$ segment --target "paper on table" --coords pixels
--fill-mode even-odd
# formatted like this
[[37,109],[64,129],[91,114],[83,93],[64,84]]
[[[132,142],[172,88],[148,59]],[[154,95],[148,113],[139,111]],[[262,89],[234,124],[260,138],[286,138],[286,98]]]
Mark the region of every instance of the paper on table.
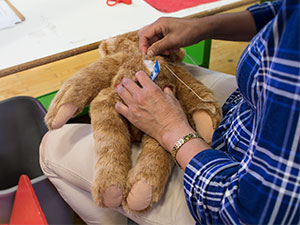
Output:
[[22,22],[22,20],[16,13],[13,8],[10,7],[7,1],[3,0],[0,0],[0,29],[2,29],[10,27],[15,26],[15,24]]

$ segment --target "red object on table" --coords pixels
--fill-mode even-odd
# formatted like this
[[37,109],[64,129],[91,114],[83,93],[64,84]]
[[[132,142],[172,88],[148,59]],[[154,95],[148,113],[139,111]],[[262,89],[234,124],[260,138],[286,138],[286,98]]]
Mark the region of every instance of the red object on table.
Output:
[[168,13],[177,11],[188,8],[193,7],[198,5],[213,2],[218,0],[145,0],[145,2],[146,2],[153,7],[162,12],[166,12]]
[[119,3],[131,4],[132,2],[132,0],[107,0],[106,3],[108,6],[113,6]]
[[10,219],[9,224],[26,224],[30,225],[35,224],[48,224],[45,217],[35,193],[32,185],[27,175],[22,175],[19,180],[18,186],[11,215]]

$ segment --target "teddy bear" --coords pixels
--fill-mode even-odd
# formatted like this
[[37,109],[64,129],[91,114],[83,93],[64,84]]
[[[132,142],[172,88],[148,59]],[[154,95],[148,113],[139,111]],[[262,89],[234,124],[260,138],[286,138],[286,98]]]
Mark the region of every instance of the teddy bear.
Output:
[[[184,57],[184,50],[169,55],[148,57],[140,52],[138,36],[136,31],[110,38],[101,42],[99,48],[101,58],[92,64],[81,69],[64,83],[51,103],[45,118],[46,123],[50,130],[62,127],[68,120],[81,112],[88,105],[94,140],[94,149],[96,153],[94,179],[91,189],[94,202],[101,207],[113,208],[122,206],[127,212],[145,212],[159,201],[164,191],[165,186],[174,164],[172,157],[156,140],[139,130],[131,124],[115,110],[115,103],[121,100],[116,91],[116,87],[124,77],[134,79],[135,73],[142,70],[149,74],[151,70],[146,62],[158,62],[160,66],[160,72],[154,82],[161,88],[169,87],[180,103],[192,127],[198,130],[197,121],[193,119],[197,112],[207,112],[213,130],[217,127],[221,118],[221,111],[212,92],[199,81],[194,78],[181,64]],[[131,142],[141,142],[141,149],[136,163],[132,166],[130,155],[131,155]],[[212,137],[204,137],[208,143]]]

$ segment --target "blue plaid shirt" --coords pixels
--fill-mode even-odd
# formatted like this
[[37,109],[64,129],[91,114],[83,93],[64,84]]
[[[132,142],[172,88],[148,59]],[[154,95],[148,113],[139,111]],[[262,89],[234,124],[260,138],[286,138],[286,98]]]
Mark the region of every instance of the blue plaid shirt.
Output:
[[205,150],[196,155],[185,169],[184,184],[188,207],[197,224],[300,224],[300,119],[299,115],[300,107],[300,38],[299,34],[300,24],[300,5],[299,0],[284,0],[255,5],[247,9],[252,13],[258,32],[246,49],[241,57],[237,70],[237,77],[238,88],[229,98],[223,107],[223,120],[213,136],[212,149]]

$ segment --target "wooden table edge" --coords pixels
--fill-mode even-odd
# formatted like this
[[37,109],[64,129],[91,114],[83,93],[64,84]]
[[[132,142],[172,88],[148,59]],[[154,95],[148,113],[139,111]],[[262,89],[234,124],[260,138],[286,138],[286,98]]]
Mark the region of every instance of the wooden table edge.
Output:
[[[27,62],[0,70],[0,78],[9,75],[26,70],[39,66],[40,66],[53,62],[73,56],[86,52],[96,49],[97,49],[101,41],[98,41],[93,43],[76,48],[65,51],[49,56]],[[185,17],[186,18],[198,18],[208,16],[226,11],[232,9],[256,2],[258,1],[256,0],[242,0],[237,2],[236,2],[226,5],[218,7],[198,13],[193,14]]]

